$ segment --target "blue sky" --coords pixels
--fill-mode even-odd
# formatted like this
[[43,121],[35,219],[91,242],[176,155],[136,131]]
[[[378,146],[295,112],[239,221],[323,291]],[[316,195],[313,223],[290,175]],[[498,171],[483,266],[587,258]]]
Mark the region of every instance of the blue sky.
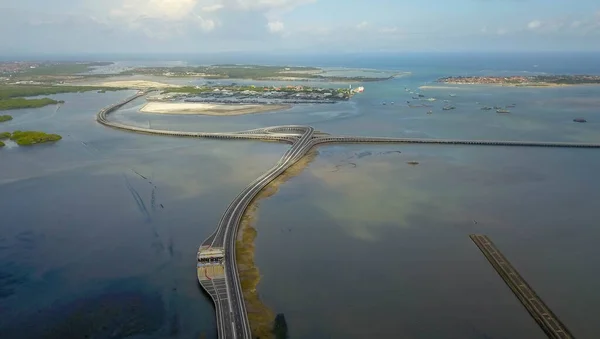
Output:
[[91,53],[106,52],[110,53],[155,52],[194,53],[228,51],[316,51],[339,52],[386,51],[543,51],[600,50],[600,0],[368,0],[117,0],[20,0],[1,2],[0,11],[0,54],[37,53]]

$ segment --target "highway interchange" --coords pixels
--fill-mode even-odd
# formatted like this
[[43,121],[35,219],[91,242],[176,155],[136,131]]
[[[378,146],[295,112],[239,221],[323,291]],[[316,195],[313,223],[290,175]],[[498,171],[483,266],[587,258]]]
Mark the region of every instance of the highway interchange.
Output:
[[502,146],[555,147],[600,148],[600,144],[588,143],[544,142],[477,140],[424,139],[406,138],[349,136],[333,136],[316,130],[311,126],[293,125],[267,127],[247,131],[215,133],[162,130],[146,128],[124,124],[107,119],[108,115],[134,100],[145,95],[145,91],[139,93],[120,102],[106,107],[99,111],[96,118],[99,123],[112,128],[142,133],[172,136],[188,137],[257,140],[282,142],[291,144],[291,148],[281,157],[277,164],[250,184],[229,204],[214,233],[205,240],[200,247],[198,256],[207,251],[217,249],[222,251],[223,255],[218,264],[223,266],[224,276],[219,279],[201,275],[199,263],[197,267],[200,283],[211,296],[215,303],[219,338],[252,338],[236,261],[235,245],[238,231],[242,218],[248,206],[261,190],[290,167],[305,156],[314,146],[330,143],[412,143]]

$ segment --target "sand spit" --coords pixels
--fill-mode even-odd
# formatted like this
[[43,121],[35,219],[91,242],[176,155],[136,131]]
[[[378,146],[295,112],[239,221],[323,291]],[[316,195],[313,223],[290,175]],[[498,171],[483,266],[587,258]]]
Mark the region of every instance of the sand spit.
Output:
[[178,85],[159,82],[143,80],[117,80],[113,81],[109,81],[96,84],[90,84],[90,86],[114,87],[121,88],[148,89],[149,88],[162,88],[181,87],[183,86]]
[[280,186],[293,177],[301,173],[317,156],[317,151],[313,150],[302,159],[292,166],[261,191],[248,207],[243,217],[238,233],[236,245],[236,256],[242,289],[247,310],[253,338],[275,338],[272,331],[275,318],[275,313],[261,301],[257,288],[260,281],[260,273],[254,261],[255,247],[254,242],[257,235],[257,231],[254,227],[257,219],[257,210],[259,207],[259,201],[270,197],[277,193]]
[[283,110],[290,108],[290,105],[263,104],[219,104],[203,103],[187,102],[147,102],[140,110],[140,112],[145,113],[174,114],[208,115],[217,116],[232,116]]

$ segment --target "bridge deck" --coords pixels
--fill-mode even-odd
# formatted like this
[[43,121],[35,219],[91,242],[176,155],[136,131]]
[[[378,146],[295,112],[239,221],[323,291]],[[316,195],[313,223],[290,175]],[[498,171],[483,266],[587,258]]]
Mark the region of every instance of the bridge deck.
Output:
[[516,270],[500,252],[487,236],[483,235],[474,234],[469,236],[479,248],[498,273],[531,315],[549,338],[560,338],[565,339],[573,337],[566,327],[541,299]]

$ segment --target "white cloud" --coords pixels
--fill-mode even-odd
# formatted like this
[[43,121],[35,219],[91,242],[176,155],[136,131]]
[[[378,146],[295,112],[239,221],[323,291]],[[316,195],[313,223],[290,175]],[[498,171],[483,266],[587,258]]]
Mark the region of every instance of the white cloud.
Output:
[[382,33],[394,33],[398,31],[398,28],[394,26],[392,27],[383,27],[379,29],[379,32]]
[[111,14],[116,17],[125,18],[125,19],[138,17],[153,18],[172,21],[180,20],[192,14],[199,0],[123,0],[121,6],[111,11]]
[[536,29],[540,27],[541,27],[542,23],[540,22],[542,21],[536,20],[529,22],[527,26],[530,29]]
[[224,0],[222,2],[233,3],[235,7],[242,9],[249,10],[272,10],[276,9],[285,10],[290,10],[296,7],[307,4],[316,2],[316,0]]
[[213,30],[217,24],[218,23],[214,20],[209,19],[205,19],[198,15],[197,17],[200,29],[206,32],[209,32]]
[[208,5],[200,8],[202,9],[199,9],[203,12],[214,12],[219,10],[223,8],[225,6],[222,4],[217,3],[217,4]]
[[508,30],[503,28],[499,28],[496,32],[497,35],[506,35],[508,32]]
[[368,26],[368,22],[367,21],[364,21],[360,22],[360,23],[356,25],[356,28],[360,30],[364,29]]
[[284,26],[283,22],[279,21],[274,21],[272,22],[268,22],[267,25],[268,28],[271,33],[279,33],[283,31],[284,30]]

